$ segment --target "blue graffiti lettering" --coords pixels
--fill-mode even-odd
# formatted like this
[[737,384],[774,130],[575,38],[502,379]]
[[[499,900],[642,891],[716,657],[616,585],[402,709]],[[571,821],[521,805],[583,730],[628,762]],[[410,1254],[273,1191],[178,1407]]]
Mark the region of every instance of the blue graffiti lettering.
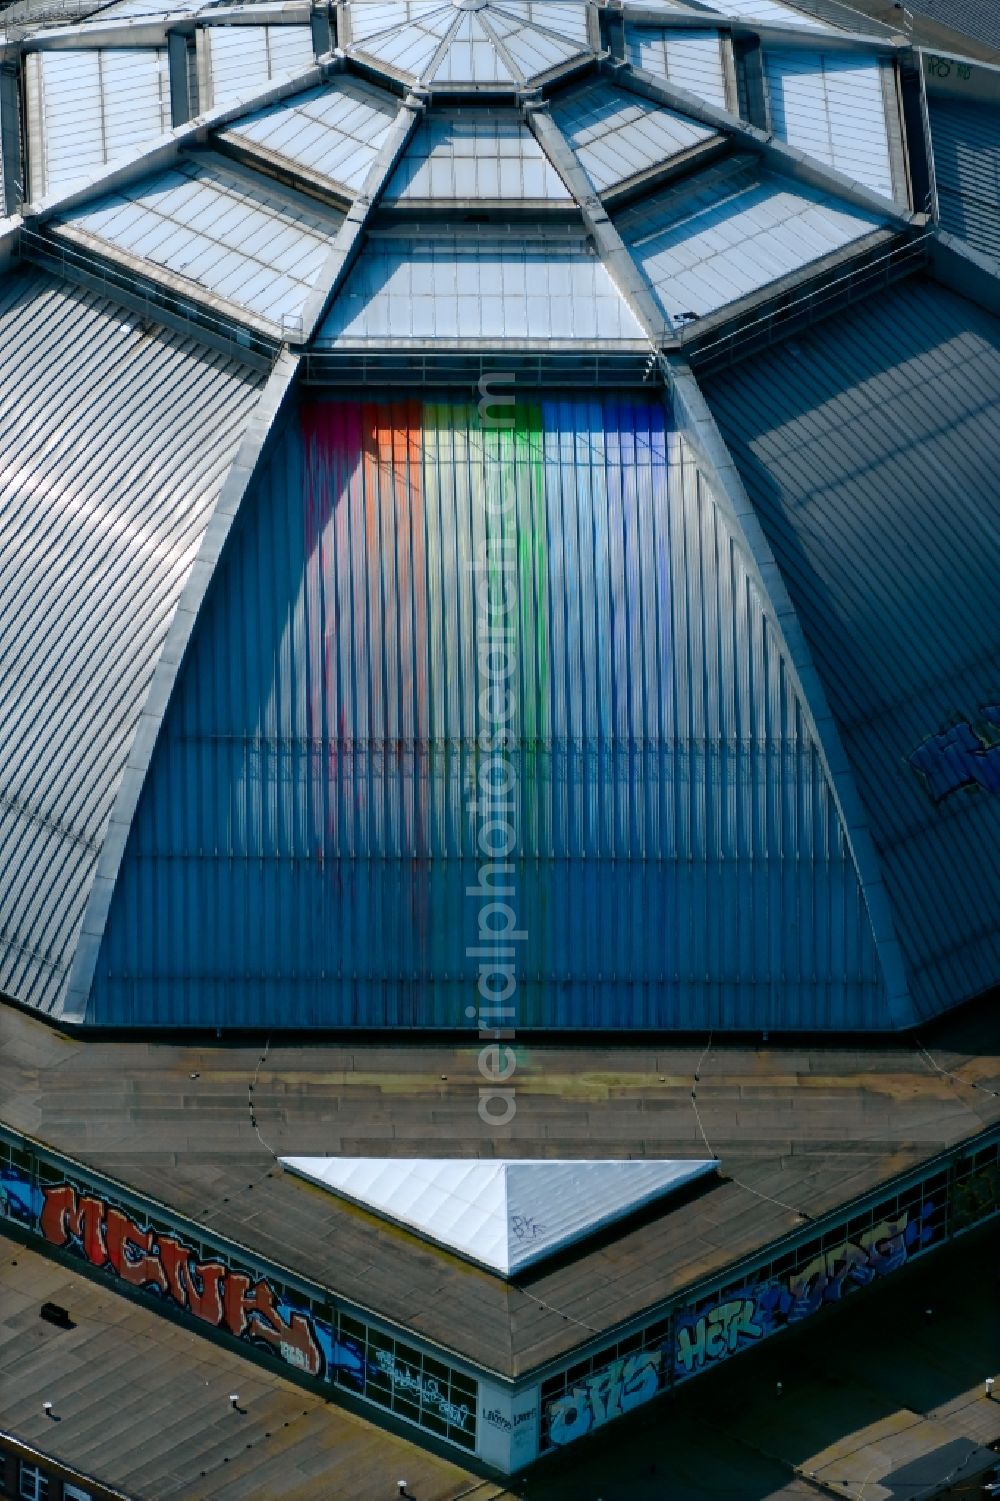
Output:
[[925,778],[931,798],[937,803],[962,788],[973,786],[992,793],[1000,792],[1000,704],[982,707],[979,722],[961,721],[923,742],[909,757],[910,764]]

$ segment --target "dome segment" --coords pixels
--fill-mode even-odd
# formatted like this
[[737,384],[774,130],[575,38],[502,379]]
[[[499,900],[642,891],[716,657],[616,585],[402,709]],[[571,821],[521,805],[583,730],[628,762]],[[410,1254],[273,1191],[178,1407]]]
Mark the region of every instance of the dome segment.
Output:
[[510,0],[510,4],[495,0],[448,0],[444,6],[421,0],[349,0],[343,8],[343,41],[347,51],[406,79],[445,89],[495,85],[517,89],[533,84],[594,55],[587,0]]

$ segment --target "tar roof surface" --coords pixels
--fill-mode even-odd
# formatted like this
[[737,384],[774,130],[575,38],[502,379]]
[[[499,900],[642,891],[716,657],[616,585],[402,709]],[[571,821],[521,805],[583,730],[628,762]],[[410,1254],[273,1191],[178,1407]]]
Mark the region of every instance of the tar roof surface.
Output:
[[[397,1477],[404,1476],[418,1501],[448,1501],[459,1496],[491,1501],[500,1491],[460,1467],[339,1408],[128,1299],[5,1238],[0,1240],[0,1425],[47,1456],[135,1497],[192,1501],[306,1501],[321,1491],[339,1501],[371,1501],[372,1496],[395,1496]],[[40,1320],[39,1305],[49,1299],[67,1308],[75,1326],[68,1331]],[[232,1411],[229,1393],[239,1394],[241,1412]],[[53,1419],[43,1413],[42,1401],[53,1402]]]
[[[839,1310],[817,1345],[811,1328],[799,1328],[627,1418],[613,1430],[577,1444],[503,1490],[341,1411],[112,1291],[0,1237],[0,1423],[40,1450],[144,1497],[206,1501],[310,1501],[320,1495],[358,1501],[394,1494],[398,1475],[418,1501],[512,1501],[513,1495],[544,1496],[546,1501],[662,1501],[667,1472],[672,1501],[816,1501],[837,1487],[872,1501],[937,1494],[943,1478],[960,1462],[964,1484],[996,1460],[986,1447],[1000,1442],[1000,1403],[984,1401],[982,1379],[995,1353],[996,1320],[982,1314],[995,1303],[995,1238],[985,1231],[917,1265]],[[47,1297],[67,1306],[77,1327],[68,1333],[40,1321],[36,1308]],[[239,1392],[243,1415],[230,1413],[228,1392]],[[59,1423],[44,1417],[40,1401],[52,1400]],[[775,1381],[783,1380],[783,1400],[775,1402]],[[108,1423],[109,1394],[119,1418]]]
[[[910,1039],[859,1046],[576,1046],[519,1048],[516,1119],[504,1130],[489,1131],[479,1120],[476,1052],[452,1047],[275,1043],[261,1064],[263,1045],[201,1046],[68,1038],[12,1008],[0,1010],[0,1097],[5,1121],[277,1263],[489,1369],[516,1376],[556,1358],[692,1284],[743,1259],[854,1199],[1000,1120],[1000,1016],[986,1004],[942,1022],[927,1036],[930,1058]],[[512,1285],[283,1172],[275,1155],[698,1157],[707,1155],[697,1116],[728,1180]],[[254,1096],[260,1140],[251,1123],[247,1093],[259,1064]],[[691,1102],[697,1072],[697,1114]]]

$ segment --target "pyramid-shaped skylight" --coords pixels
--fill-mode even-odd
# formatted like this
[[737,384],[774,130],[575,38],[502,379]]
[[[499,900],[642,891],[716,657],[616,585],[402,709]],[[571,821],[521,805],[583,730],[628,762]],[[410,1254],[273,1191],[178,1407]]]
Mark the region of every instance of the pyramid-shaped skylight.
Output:
[[717,1168],[715,1160],[639,1160],[619,1161],[395,1159],[322,1157],[281,1157],[282,1166],[507,1278]]
[[350,0],[344,12],[346,46],[399,73],[438,86],[500,85],[514,88],[542,77],[592,53],[585,0],[442,0]]

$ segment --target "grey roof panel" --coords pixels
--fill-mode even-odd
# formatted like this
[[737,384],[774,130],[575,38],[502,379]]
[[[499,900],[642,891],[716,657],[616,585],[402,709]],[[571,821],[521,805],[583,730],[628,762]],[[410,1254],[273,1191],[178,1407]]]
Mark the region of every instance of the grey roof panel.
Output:
[[181,159],[175,167],[96,200],[61,220],[62,231],[69,237],[146,260],[151,275],[161,270],[204,292],[280,327],[284,319],[298,317],[321,271],[343,216],[338,212],[236,170],[219,157],[204,155]]
[[925,1016],[1000,982],[1000,873],[1000,766],[996,749],[1000,694],[1000,629],[995,601],[1000,552],[997,475],[1000,470],[1000,322],[932,282],[911,281],[823,323],[816,330],[706,383],[707,395],[759,514],[803,623],[847,750],[882,861],[915,1000]]
[[978,251],[1000,260],[1000,108],[981,102],[930,95],[928,101],[934,160],[942,227],[965,239]]
[[717,138],[711,128],[635,94],[598,82],[554,99],[551,110],[555,121],[571,143],[595,188],[602,193],[637,175],[657,167],[703,143]]
[[0,370],[0,420],[5,456],[0,476],[0,673],[18,689],[0,698],[0,732],[5,750],[0,766],[0,990],[46,1010],[57,1010],[110,811],[160,647],[214,501],[260,384],[220,355],[210,355],[178,336],[152,330],[91,294],[63,288],[35,273],[0,283],[0,339],[6,354]]

